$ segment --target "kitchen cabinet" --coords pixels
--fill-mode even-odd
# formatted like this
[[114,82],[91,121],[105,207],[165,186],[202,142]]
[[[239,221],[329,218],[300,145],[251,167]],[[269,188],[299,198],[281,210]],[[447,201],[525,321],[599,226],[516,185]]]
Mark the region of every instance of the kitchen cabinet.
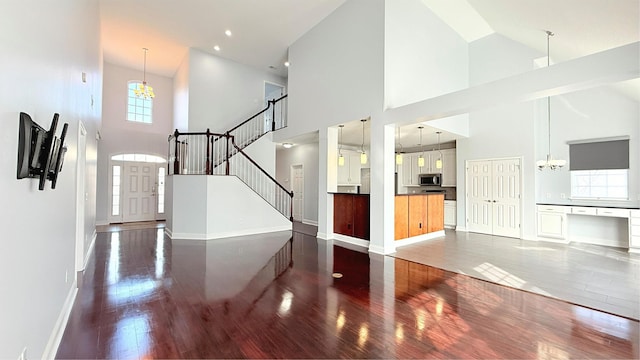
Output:
[[334,233],[350,236],[362,239],[369,240],[369,196],[365,194],[334,194]]
[[409,237],[408,232],[408,225],[409,219],[408,204],[409,196],[395,196],[395,210],[394,233],[394,239],[403,239]]
[[631,210],[629,220],[629,248],[630,252],[640,252],[640,210]]
[[345,161],[343,166],[338,166],[337,177],[337,186],[354,186],[361,185],[361,171],[360,154],[355,152],[342,150],[342,153]]
[[427,198],[428,220],[426,224],[427,226],[426,233],[429,233],[444,230],[444,195],[428,195]]
[[419,153],[408,153],[403,155],[403,162],[400,168],[402,173],[398,175],[402,178],[401,184],[404,186],[419,186],[419,179],[420,169],[418,166],[418,161]]
[[396,195],[395,202],[395,213],[394,230],[395,240],[404,239],[442,230],[444,229],[444,194],[419,194],[417,195]]
[[444,200],[444,223],[445,227],[450,228],[455,228],[457,224],[457,215],[456,210],[457,206],[455,200]]
[[426,233],[427,225],[427,195],[415,195],[413,196],[409,196],[408,203],[408,233],[409,237],[420,235]]
[[445,149],[441,151],[443,155],[442,180],[442,187],[456,187],[456,149]]
[[562,206],[544,205],[537,205],[537,237],[550,238],[564,240],[567,236],[567,207]]

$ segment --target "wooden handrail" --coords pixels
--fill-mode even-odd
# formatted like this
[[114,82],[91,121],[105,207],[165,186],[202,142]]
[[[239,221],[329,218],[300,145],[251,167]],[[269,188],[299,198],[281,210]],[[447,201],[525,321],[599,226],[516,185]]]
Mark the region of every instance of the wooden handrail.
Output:
[[232,144],[240,154],[241,154],[255,166],[265,175],[277,185],[285,192],[290,195],[293,199],[293,191],[289,191],[283,186],[274,178],[269,174],[259,165],[241,149],[236,145],[232,137]]
[[267,107],[263,109],[257,113],[246,120],[242,122],[228,131],[228,133],[230,133],[253,119],[258,116],[265,112],[270,108],[271,104],[274,104],[282,100],[288,96],[288,94],[286,94],[275,100],[269,100],[268,103]]

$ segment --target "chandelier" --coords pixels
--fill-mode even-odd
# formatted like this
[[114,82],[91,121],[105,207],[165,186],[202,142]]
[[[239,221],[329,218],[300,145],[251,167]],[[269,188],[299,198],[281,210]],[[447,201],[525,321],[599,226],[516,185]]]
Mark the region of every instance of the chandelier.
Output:
[[154,92],[152,87],[147,85],[146,78],[146,57],[148,49],[147,48],[143,48],[144,54],[143,77],[143,81],[142,83],[138,85],[138,88],[134,90],[134,94],[138,97],[143,97],[141,98],[147,99],[154,98],[155,96]]
[[[554,159],[551,153],[551,117],[550,102],[550,98],[548,95],[547,97],[548,139],[548,152],[545,160],[538,160],[536,163],[537,168],[542,171],[547,168],[551,170],[555,170],[561,168],[566,164],[566,160]],[[547,67],[551,66],[550,65],[549,44],[549,38],[554,35],[552,32],[547,30],[546,32],[547,36]]]

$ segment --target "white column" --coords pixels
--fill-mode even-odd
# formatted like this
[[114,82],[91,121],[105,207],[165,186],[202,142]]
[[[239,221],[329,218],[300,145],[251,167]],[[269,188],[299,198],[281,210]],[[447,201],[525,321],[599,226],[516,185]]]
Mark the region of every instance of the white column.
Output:
[[337,191],[337,159],[338,137],[338,128],[319,128],[318,175],[318,230],[317,237],[325,240],[333,237],[333,193]]
[[395,125],[384,125],[380,119],[371,118],[371,160],[370,179],[371,183],[370,206],[370,242],[369,251],[374,253],[387,254],[395,252],[394,235],[395,168]]

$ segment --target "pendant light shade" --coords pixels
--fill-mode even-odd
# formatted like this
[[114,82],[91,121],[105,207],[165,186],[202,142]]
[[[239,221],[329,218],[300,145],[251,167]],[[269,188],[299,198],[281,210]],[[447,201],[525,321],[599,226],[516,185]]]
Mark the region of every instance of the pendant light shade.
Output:
[[401,153],[402,151],[402,145],[400,141],[400,129],[398,126],[397,131],[397,136],[396,143],[399,145],[400,149],[396,153],[395,159],[396,165],[402,165],[403,161],[403,158]]
[[344,166],[345,162],[345,160],[343,154],[341,153],[342,147],[342,134],[344,126],[343,124],[339,125],[339,150],[338,165],[340,166]]
[[419,129],[420,137],[420,141],[419,145],[422,149],[422,152],[418,158],[418,167],[423,167],[425,166],[424,153],[424,149],[422,146],[422,132],[424,127],[423,126],[419,126],[418,129]]
[[[547,169],[554,170],[559,169],[566,165],[566,160],[554,159],[551,153],[551,117],[550,98],[548,95],[547,100],[547,109],[548,131],[548,152],[545,160],[538,160],[536,163],[537,168],[542,171],[542,170]],[[551,66],[550,65],[550,61],[549,42],[549,38],[555,34],[550,31],[546,31],[547,37],[547,67]]]
[[441,132],[439,131],[437,132],[436,132],[438,136],[438,149],[439,157],[436,161],[436,165],[435,163],[437,169],[442,169],[443,166],[442,153],[440,149],[440,138]]
[[367,155],[364,149],[364,145],[365,127],[365,121],[366,123],[367,119],[361,119],[362,125],[362,143],[361,148],[360,161],[362,165],[366,164],[368,159],[367,156]]

